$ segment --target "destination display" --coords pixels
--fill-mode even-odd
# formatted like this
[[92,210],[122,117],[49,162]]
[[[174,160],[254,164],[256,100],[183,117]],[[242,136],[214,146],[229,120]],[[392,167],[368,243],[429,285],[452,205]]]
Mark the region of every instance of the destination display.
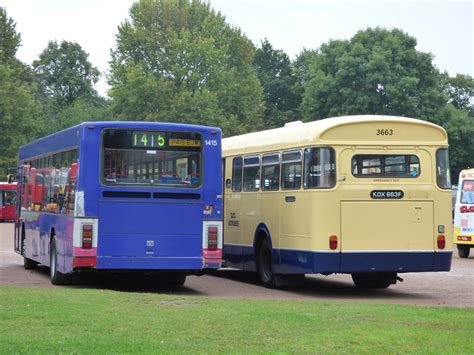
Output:
[[189,132],[163,131],[147,131],[110,129],[105,131],[103,138],[103,144],[105,149],[144,149],[152,151],[153,150],[171,150],[200,151],[201,147],[201,136],[199,133]]
[[164,132],[148,132],[134,131],[132,139],[133,143],[132,144],[133,147],[137,147],[156,148],[165,146],[165,136]]

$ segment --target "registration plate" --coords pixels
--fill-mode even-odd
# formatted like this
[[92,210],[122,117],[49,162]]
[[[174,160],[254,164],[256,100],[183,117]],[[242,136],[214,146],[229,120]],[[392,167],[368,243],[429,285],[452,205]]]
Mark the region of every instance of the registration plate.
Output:
[[372,199],[402,199],[404,196],[404,192],[400,190],[375,190],[371,191],[370,195]]

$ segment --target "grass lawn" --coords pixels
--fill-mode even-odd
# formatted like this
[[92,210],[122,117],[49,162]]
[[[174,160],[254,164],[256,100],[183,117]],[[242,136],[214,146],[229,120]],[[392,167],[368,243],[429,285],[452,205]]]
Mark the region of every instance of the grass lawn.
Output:
[[309,301],[273,301],[224,299],[190,296],[174,296],[149,293],[135,293],[106,290],[57,288],[48,289],[0,288],[0,354],[24,353],[109,353],[128,352],[147,353],[152,352],[207,353],[230,352],[234,353],[261,352],[318,353],[447,353],[473,353],[474,309],[437,308],[395,305]]

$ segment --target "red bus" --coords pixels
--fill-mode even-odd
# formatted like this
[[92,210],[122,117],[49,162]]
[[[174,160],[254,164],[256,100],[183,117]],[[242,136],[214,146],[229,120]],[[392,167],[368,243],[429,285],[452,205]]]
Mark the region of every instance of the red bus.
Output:
[[16,195],[17,184],[15,183],[0,182],[0,222],[2,221],[9,220],[13,221],[15,219],[15,215]]

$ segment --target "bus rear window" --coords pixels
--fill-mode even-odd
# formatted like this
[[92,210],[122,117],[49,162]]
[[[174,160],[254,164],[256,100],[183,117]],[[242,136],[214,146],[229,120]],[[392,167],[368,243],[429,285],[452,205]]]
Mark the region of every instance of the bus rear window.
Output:
[[102,182],[107,185],[138,185],[189,188],[201,186],[201,134],[192,132],[149,131],[119,130],[110,129],[105,131],[103,137]]
[[420,176],[420,165],[419,158],[414,155],[355,155],[352,159],[352,174],[356,177],[387,177],[410,178],[414,178]]
[[474,204],[474,180],[464,180],[462,185],[461,194],[461,198],[460,202],[464,204]]

